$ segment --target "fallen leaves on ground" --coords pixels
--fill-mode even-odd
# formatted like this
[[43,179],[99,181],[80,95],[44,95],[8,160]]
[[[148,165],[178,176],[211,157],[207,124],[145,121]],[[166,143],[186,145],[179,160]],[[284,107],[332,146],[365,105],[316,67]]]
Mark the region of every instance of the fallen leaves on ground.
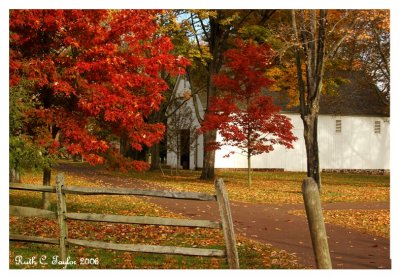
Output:
[[[386,238],[390,238],[390,210],[325,210],[323,213],[325,222],[328,223],[337,225],[356,230],[365,233]],[[295,211],[291,211],[288,213],[300,216],[305,216],[305,210],[297,210]]]
[[[247,184],[247,173],[243,171],[230,171],[216,170],[216,177],[222,177],[228,190],[229,200],[253,203],[280,204],[298,204],[303,203],[303,199],[301,189],[302,182],[306,175],[305,173],[289,172],[253,172],[253,182],[250,188]],[[321,194],[321,202],[346,202],[381,201],[389,201],[390,194],[389,179],[389,175],[352,174],[330,173],[322,173],[323,184]],[[159,171],[155,171],[143,173],[133,172],[126,174],[126,178],[135,178],[143,182],[162,188],[179,191],[198,192],[202,192],[211,194],[215,193],[213,182],[209,181],[199,180],[200,172],[196,171],[180,170],[179,176],[167,174],[163,175]]]
[[[197,228],[145,225],[117,224],[68,220],[68,238],[121,243],[223,249],[224,249],[224,240],[222,230]],[[72,259],[89,258],[99,258],[99,265],[82,264],[78,261],[76,266],[72,266],[68,268],[138,268],[142,269],[151,268],[189,268],[193,269],[204,268],[228,268],[224,258],[191,257],[187,256],[132,253],[82,247],[70,245],[68,252]],[[110,214],[156,216],[174,218],[184,218],[183,216],[165,210],[161,207],[136,197],[128,196],[94,196],[72,195],[66,194],[67,212],[84,212]],[[248,239],[238,235],[238,248],[241,268],[247,269],[262,268],[301,268],[294,255]],[[59,238],[59,232],[57,220],[49,220],[41,218],[10,217],[10,233],[55,238]],[[59,248],[55,245],[14,242],[10,242],[10,249],[9,256],[10,268],[61,268],[60,266],[48,265],[49,266],[33,265],[16,266],[15,257],[20,254],[30,259],[33,255],[37,259],[43,255],[50,257],[59,254]],[[41,208],[41,194],[33,192],[12,190],[10,194],[10,204]],[[99,184],[75,174],[65,173],[65,180],[67,185],[99,187]],[[40,184],[40,174],[31,174],[23,179],[25,183]],[[51,210],[56,211],[55,194],[51,194]]]

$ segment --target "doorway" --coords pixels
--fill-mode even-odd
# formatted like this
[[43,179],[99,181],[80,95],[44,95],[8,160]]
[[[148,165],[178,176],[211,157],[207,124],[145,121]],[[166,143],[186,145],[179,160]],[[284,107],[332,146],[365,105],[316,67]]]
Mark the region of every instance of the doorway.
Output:
[[182,168],[183,169],[189,169],[190,167],[190,129],[184,129],[180,130],[180,160]]

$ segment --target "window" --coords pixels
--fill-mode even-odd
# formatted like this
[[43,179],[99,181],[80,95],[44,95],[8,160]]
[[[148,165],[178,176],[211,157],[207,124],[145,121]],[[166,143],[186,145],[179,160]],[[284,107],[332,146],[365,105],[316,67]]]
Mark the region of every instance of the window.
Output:
[[335,132],[338,134],[340,134],[342,131],[342,120],[336,120],[335,128]]
[[376,134],[380,134],[381,132],[381,121],[377,120],[379,121],[375,121],[374,124],[374,133]]

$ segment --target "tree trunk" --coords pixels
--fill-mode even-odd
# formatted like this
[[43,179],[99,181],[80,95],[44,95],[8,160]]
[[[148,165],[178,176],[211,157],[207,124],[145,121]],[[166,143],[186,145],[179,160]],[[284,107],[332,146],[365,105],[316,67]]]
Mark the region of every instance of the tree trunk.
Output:
[[158,143],[156,144],[154,144],[151,148],[151,164],[150,169],[153,170],[158,170],[160,167],[160,144]]
[[21,183],[20,172],[15,168],[10,168],[9,173],[9,181],[15,183]]
[[[210,17],[210,25],[209,46],[210,54],[212,55],[212,59],[208,65],[207,90],[207,99],[206,114],[210,104],[210,100],[217,95],[216,88],[212,81],[213,76],[219,73],[223,63],[223,48],[228,38],[229,33],[219,21],[222,17],[222,10],[217,10],[217,18]],[[210,180],[215,178],[215,172],[214,168],[215,162],[215,150],[207,150],[207,145],[212,142],[216,141],[217,131],[213,131],[208,133],[204,134],[204,146],[203,167],[200,179],[206,180]]]
[[214,167],[215,161],[215,150],[207,150],[206,146],[207,146],[208,143],[217,141],[216,140],[216,131],[212,131],[205,134],[204,135],[204,152],[203,167],[200,179],[205,180],[210,180],[214,179],[215,175],[215,171]]
[[247,156],[248,164],[248,185],[250,188],[252,183],[251,174],[251,156],[249,152],[248,152]]
[[[43,185],[46,186],[50,186],[51,184],[51,168],[44,168],[43,171]],[[43,192],[42,195],[42,197],[43,209],[48,210],[50,209],[50,193]]]
[[320,166],[319,161],[318,133],[318,115],[310,115],[304,118],[303,122],[304,126],[304,136],[306,148],[307,162],[307,176],[313,178],[317,184],[319,190],[321,186]]
[[180,166],[181,155],[180,150],[181,146],[180,145],[180,135],[178,126],[176,126],[176,153],[177,157],[176,160],[176,164],[175,175],[178,175],[178,173]]
[[121,135],[120,140],[120,154],[126,157],[129,155],[129,142],[128,137],[125,133]]
[[[215,172],[214,168],[215,162],[215,150],[209,150],[207,147],[209,144],[216,141],[217,131],[210,131],[203,135],[204,142],[203,146],[203,166],[201,175],[199,179],[206,180],[213,180],[215,176]],[[211,63],[209,71],[208,83],[207,92],[207,109],[209,105],[210,98],[214,97],[216,94],[215,86],[212,83],[212,76],[218,72],[215,67],[215,63]]]
[[[314,179],[320,190],[321,184],[318,145],[318,123],[319,103],[322,87],[322,82],[324,74],[325,60],[325,43],[327,10],[319,10],[319,17],[317,20],[317,12],[312,9],[307,20],[305,10],[299,11],[300,19],[300,29],[297,28],[296,17],[296,12],[292,9],[292,25],[295,38],[298,43],[296,50],[296,62],[299,90],[300,112],[304,126],[304,135],[307,158],[307,174]],[[306,79],[305,83],[303,79],[302,59],[304,59]],[[298,30],[301,36],[301,42],[299,37]],[[309,21],[308,25],[305,23]]]

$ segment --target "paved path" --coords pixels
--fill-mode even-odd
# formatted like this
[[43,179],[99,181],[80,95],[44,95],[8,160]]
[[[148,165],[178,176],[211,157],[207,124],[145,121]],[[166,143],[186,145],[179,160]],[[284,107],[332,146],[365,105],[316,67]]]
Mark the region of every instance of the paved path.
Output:
[[[231,208],[236,232],[263,243],[268,243],[277,248],[283,249],[290,253],[296,253],[300,263],[308,267],[315,268],[315,262],[307,222],[305,217],[288,214],[289,210],[304,209],[303,205],[272,205],[252,204],[237,202],[231,202]],[[327,234],[329,238],[329,245],[331,253],[333,268],[342,269],[361,269],[390,268],[390,244],[388,239],[373,236],[326,223]],[[215,220],[219,219],[219,213],[215,202],[188,201],[157,198],[146,198],[151,202],[158,204],[171,211],[180,213],[194,219],[208,219]],[[388,209],[388,203],[366,203],[348,204],[341,203],[324,205],[324,209]]]
[[[236,232],[255,240],[270,244],[276,248],[283,249],[290,253],[296,253],[300,263],[307,267],[315,268],[315,262],[307,222],[305,217],[288,214],[290,210],[304,209],[304,205],[275,205],[253,204],[238,202],[231,202],[231,208]],[[330,224],[326,224],[327,233],[329,240],[329,245],[331,253],[333,268],[338,269],[364,269],[391,268],[390,253],[390,240],[373,236]],[[160,198],[143,198],[151,202],[157,204],[173,212],[179,213],[194,219],[202,219],[219,220],[219,215],[216,202],[191,201]],[[90,169],[83,171],[60,165],[60,170],[78,173],[88,179],[93,180],[101,180],[108,186],[112,185],[136,188],[159,188],[159,185],[152,185],[144,181],[130,178],[126,179],[104,175]],[[330,203],[322,205],[325,210],[336,209],[389,209],[389,203]]]

